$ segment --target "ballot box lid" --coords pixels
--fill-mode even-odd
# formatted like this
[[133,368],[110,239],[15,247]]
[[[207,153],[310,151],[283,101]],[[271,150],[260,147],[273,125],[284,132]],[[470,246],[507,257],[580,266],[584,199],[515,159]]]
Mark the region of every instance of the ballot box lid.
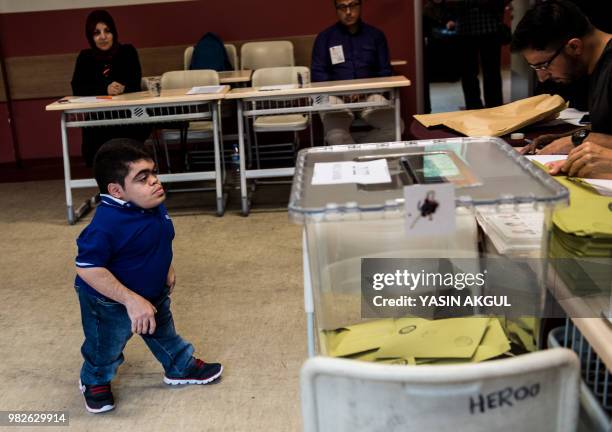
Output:
[[[455,191],[455,202],[457,207],[530,205],[552,207],[569,204],[569,192],[539,167],[535,165],[498,137],[471,137],[431,140],[317,147],[301,150],[297,158],[289,205],[289,218],[298,223],[363,218],[374,219],[402,215],[404,203],[404,188],[416,184],[452,183]],[[387,174],[387,180],[379,177],[385,170]]]

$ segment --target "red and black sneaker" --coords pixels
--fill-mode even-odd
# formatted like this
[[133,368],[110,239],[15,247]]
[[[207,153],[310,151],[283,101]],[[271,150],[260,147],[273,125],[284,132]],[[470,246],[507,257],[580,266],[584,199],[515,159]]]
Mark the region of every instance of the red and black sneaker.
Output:
[[79,387],[84,396],[86,408],[90,413],[100,413],[109,411],[115,408],[113,395],[111,391],[110,383],[101,385],[94,385],[82,384],[79,379]]
[[223,366],[218,363],[206,363],[199,359],[195,359],[195,362],[186,375],[181,377],[173,377],[165,375],[163,381],[167,384],[171,385],[192,384],[208,384],[220,377],[223,371]]

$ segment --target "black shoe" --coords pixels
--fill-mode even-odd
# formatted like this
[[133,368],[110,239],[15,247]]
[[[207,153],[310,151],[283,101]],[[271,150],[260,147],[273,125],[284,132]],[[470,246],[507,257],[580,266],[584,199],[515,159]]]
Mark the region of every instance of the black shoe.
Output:
[[163,381],[167,384],[173,385],[186,384],[208,384],[220,377],[223,371],[222,365],[218,363],[206,363],[199,359],[195,359],[195,363],[184,377],[172,377],[165,374]]
[[82,384],[79,379],[79,387],[84,396],[87,410],[92,413],[100,413],[112,410],[115,408],[113,395],[111,391],[110,383],[102,385],[94,385]]

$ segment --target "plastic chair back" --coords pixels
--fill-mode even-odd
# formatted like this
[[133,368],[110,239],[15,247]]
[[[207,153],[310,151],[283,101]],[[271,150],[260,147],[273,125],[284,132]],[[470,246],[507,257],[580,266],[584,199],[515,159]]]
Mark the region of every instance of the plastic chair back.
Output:
[[190,68],[191,60],[193,55],[194,47],[195,46],[189,46],[185,49],[184,54],[184,70],[189,70]]
[[293,43],[289,41],[267,41],[265,42],[251,42],[243,44],[241,48],[241,68],[253,70],[270,67],[295,66]]
[[280,85],[285,84],[298,84],[298,73],[302,78],[302,83],[306,84],[310,83],[310,72],[309,68],[302,66],[294,66],[290,67],[276,67],[257,69],[252,76],[252,85],[255,86]]
[[522,355],[512,358],[475,364],[428,366],[405,366],[383,365],[336,358],[316,357],[307,360],[301,371],[302,407],[305,432],[416,431],[461,431],[478,432],[503,431],[574,432],[577,426],[579,403],[579,362],[574,352],[568,349],[559,348]]
[[233,70],[237,70],[239,65],[237,50],[236,46],[232,44],[224,44],[227,54]]
[[162,89],[190,88],[196,86],[219,85],[219,80],[218,73],[213,70],[201,69],[203,70],[194,70],[172,71],[164,73],[161,79],[161,85]]

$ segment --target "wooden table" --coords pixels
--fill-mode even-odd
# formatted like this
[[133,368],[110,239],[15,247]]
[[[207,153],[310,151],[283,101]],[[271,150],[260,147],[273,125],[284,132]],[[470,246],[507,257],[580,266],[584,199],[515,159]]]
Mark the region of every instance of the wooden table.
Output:
[[208,180],[216,180],[217,214],[222,215],[224,211],[224,199],[222,191],[223,169],[221,163],[219,137],[219,104],[229,90],[227,85],[221,91],[213,94],[186,95],[187,89],[162,90],[160,97],[153,97],[147,92],[135,92],[112,97],[105,97],[97,100],[80,102],[69,102],[77,97],[66,97],[47,106],[46,111],[60,111],[65,187],[68,223],[73,224],[82,216],[83,211],[75,211],[73,207],[72,188],[96,187],[95,179],[72,179],[70,165],[67,127],[88,127],[139,124],[155,124],[168,122],[212,120],[215,157],[215,171],[171,174],[159,175],[161,182],[178,182]]
[[[244,118],[268,115],[299,114],[344,110],[362,110],[368,108],[378,108],[389,107],[394,108],[395,118],[395,135],[397,141],[401,140],[400,102],[399,91],[402,87],[410,86],[410,81],[404,76],[387,77],[311,83],[301,86],[276,90],[269,90],[263,91],[258,88],[234,88],[224,97],[229,100],[237,99],[238,111],[237,115],[240,162],[240,184],[243,215],[248,215],[250,207],[247,186],[247,179],[293,176],[294,168],[283,168],[246,170],[244,142]],[[388,100],[373,102],[359,100],[340,103],[329,103],[329,96],[338,96],[380,94],[389,93]]]
[[250,82],[253,70],[236,70],[234,71],[223,71],[218,73],[219,79],[220,84],[239,84],[246,83]]

